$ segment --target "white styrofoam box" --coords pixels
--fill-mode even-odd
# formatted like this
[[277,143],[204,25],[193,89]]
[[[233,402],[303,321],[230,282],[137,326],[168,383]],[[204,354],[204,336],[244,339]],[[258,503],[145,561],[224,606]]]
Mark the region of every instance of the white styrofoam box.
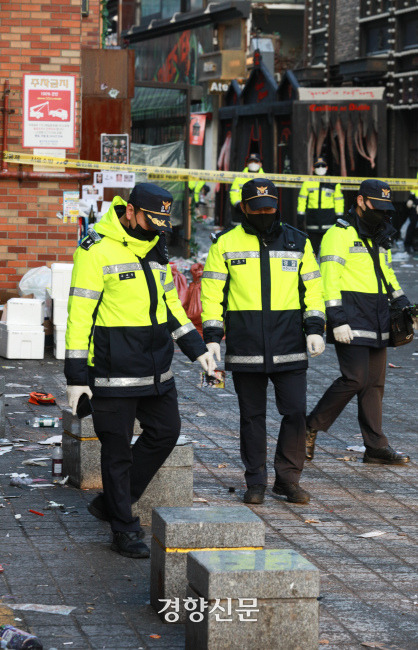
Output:
[[68,299],[53,299],[53,307],[52,318],[54,325],[62,326],[66,326],[68,314],[67,307],[68,303]]
[[67,263],[53,263],[51,266],[52,275],[51,290],[52,299],[68,299],[71,283],[71,279],[73,264]]
[[8,359],[44,359],[44,351],[45,335],[43,326],[13,325],[5,323],[0,323],[0,355]]
[[47,318],[51,319],[52,313],[52,304],[53,306],[52,299],[52,291],[50,287],[46,287],[45,308],[45,318]]
[[54,325],[54,355],[56,359],[65,359],[65,344],[66,324],[62,325]]
[[7,301],[6,318],[6,323],[10,325],[29,325],[36,327],[43,324],[44,318],[43,301],[36,299],[16,298],[12,298]]

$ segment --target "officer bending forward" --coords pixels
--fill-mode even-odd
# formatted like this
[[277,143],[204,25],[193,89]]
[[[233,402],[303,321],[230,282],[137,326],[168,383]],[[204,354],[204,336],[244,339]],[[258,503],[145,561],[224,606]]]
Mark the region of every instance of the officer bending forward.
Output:
[[266,396],[268,380],[274,385],[278,410],[283,415],[274,462],[276,478],[273,491],[296,503],[307,503],[310,495],[298,485],[305,457],[305,429],[307,348],[313,357],[324,351],[323,335],[325,315],[321,277],[310,241],[305,234],[280,221],[277,190],[273,183],[263,177],[243,184],[241,208],[244,214],[242,224],[221,233],[210,249],[202,278],[203,332],[208,347],[220,361],[220,342],[226,330],[226,346],[225,369],[231,370],[240,408],[240,442],[247,486],[244,503],[262,503],[267,483],[266,456]]
[[[137,501],[154,475],[175,446],[180,430],[177,396],[171,365],[174,339],[191,361],[198,359],[204,369],[212,373],[215,364],[200,336],[185,314],[177,295],[167,255],[164,231],[171,230],[170,215],[172,195],[152,183],[140,183],[133,188],[127,203],[119,197],[115,197],[108,211],[76,251],[68,308],[65,369],[68,400],[74,415],[80,396],[85,393],[92,398],[94,429],[101,443],[101,463],[104,494],[97,496],[89,506],[90,513],[102,520],[109,521],[113,532],[112,549],[128,557],[149,557],[149,549],[141,540],[144,534],[137,517],[132,517],[131,504]],[[143,432],[134,445],[130,446],[135,418],[140,422]]]

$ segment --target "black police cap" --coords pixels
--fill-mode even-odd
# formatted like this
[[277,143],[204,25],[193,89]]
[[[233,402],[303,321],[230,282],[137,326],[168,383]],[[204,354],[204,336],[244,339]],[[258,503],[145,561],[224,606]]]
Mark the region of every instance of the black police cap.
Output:
[[137,208],[142,209],[148,222],[155,230],[164,231],[172,231],[172,226],[170,216],[173,200],[171,193],[164,189],[152,183],[138,183],[132,190],[129,197],[128,202]]
[[373,208],[386,211],[396,211],[392,203],[392,192],[389,185],[382,181],[375,179],[367,179],[361,183],[359,190],[359,195],[362,195],[365,199],[369,199],[373,207]]
[[264,178],[251,179],[242,186],[242,201],[253,210],[257,210],[266,207],[272,207],[277,208],[278,204],[278,192],[276,186],[269,180]]

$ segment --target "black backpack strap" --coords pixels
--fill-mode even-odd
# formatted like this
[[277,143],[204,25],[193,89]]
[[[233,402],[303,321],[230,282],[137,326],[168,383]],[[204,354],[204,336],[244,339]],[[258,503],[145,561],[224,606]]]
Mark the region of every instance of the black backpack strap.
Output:
[[376,273],[381,279],[391,302],[391,304],[394,299],[393,294],[387,282],[382,269],[380,265],[379,257],[379,253],[375,256],[371,247],[366,238],[363,241],[372,259]]

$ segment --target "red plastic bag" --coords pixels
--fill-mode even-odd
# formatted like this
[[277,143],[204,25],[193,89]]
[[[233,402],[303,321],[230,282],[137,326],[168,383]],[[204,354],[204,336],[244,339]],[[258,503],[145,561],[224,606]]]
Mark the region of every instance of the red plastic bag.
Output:
[[186,312],[188,317],[202,336],[203,336],[203,332],[201,316],[202,311],[201,294],[201,279],[204,267],[203,264],[196,263],[191,266],[191,271],[193,279],[188,288],[187,300],[185,306]]
[[185,305],[187,298],[188,289],[187,284],[187,280],[184,274],[180,273],[177,268],[176,264],[170,263],[173,279],[178,295],[183,307],[185,307]]

